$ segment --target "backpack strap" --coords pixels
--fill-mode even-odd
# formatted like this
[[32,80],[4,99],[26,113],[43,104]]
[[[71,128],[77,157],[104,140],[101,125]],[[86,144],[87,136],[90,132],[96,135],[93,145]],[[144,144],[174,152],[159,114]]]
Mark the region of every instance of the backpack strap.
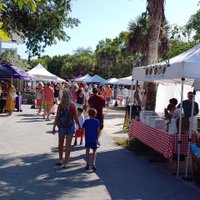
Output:
[[[76,108],[74,104],[71,104],[70,107],[70,111],[73,118],[74,118],[75,112],[76,112]],[[59,117],[60,115],[62,110],[62,106],[60,103],[58,106],[58,111],[57,109],[58,115]]]

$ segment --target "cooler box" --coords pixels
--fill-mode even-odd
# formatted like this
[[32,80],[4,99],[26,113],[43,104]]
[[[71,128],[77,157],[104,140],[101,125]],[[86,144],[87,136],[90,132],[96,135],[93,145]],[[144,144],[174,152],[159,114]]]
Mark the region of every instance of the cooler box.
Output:
[[162,119],[158,116],[146,116],[146,120],[145,121],[146,125],[150,125],[151,120],[156,119]]
[[161,119],[153,118],[150,122],[150,126],[154,128],[160,129],[164,129],[165,127],[165,120],[164,120],[160,118]]
[[141,122],[146,124],[146,117],[149,116],[158,116],[157,113],[156,113],[153,111],[142,111],[140,114],[140,120]]

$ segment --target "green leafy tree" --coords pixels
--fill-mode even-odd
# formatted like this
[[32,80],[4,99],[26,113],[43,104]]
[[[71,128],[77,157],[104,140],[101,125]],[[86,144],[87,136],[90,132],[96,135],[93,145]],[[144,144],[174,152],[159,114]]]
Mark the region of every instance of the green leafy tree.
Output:
[[[28,8],[32,10],[34,12],[36,11],[37,7],[37,6],[36,2],[40,2],[42,0],[13,0],[18,6],[21,11],[23,7],[24,8]],[[9,33],[4,31],[3,22],[0,21],[0,35],[0,40],[7,41],[10,39],[9,34]],[[5,11],[6,9],[6,3],[8,3],[8,0],[2,0],[0,4],[0,11]],[[0,14],[0,19],[1,20],[2,20],[1,17],[2,18]]]
[[116,38],[113,40],[109,39],[101,40],[97,46],[95,52],[97,61],[97,65],[100,71],[101,70],[106,70],[107,76],[107,78],[109,78],[113,75],[111,75],[111,70],[112,66],[118,67],[119,66],[118,59],[120,53],[120,49],[118,48],[119,44],[118,42],[118,38]]
[[82,52],[84,52],[83,54],[67,56],[64,61],[63,65],[60,71],[60,74],[62,78],[69,79],[74,78],[81,74],[84,75],[88,73],[91,74],[93,74],[95,69],[96,64],[96,60],[93,54],[85,54],[85,51]]
[[62,67],[64,63],[64,60],[66,56],[54,56],[53,58],[49,59],[47,59],[47,67],[48,71],[49,71],[54,74],[60,77],[60,72]]
[[170,40],[170,46],[171,46],[169,51],[167,52],[163,58],[165,60],[169,59],[182,53],[188,50],[193,47],[197,44],[195,41],[183,42],[185,41],[175,40]]
[[30,9],[22,7],[21,10],[14,2],[10,0],[6,2],[6,9],[2,10],[1,16],[0,20],[3,17],[4,26],[3,27],[5,31],[9,33],[14,32],[19,34],[24,40],[28,50],[29,57],[34,56],[39,56],[42,51],[43,53],[45,46],[50,46],[54,44],[59,40],[67,41],[71,38],[66,34],[66,28],[72,28],[79,25],[79,20],[74,18],[69,17],[69,13],[71,12],[71,0],[44,0],[40,2],[37,2],[37,12],[35,12]]
[[145,65],[147,64],[148,48],[148,37],[149,23],[148,18],[146,14],[141,14],[143,15],[139,17],[134,21],[130,21],[128,27],[129,34],[128,35],[128,41],[127,45],[128,49],[132,54],[141,53],[142,56],[140,65]]
[[197,42],[199,42],[200,40],[200,10],[198,10],[195,14],[191,16],[188,22],[185,27],[186,29],[187,34],[192,37],[193,40]]
[[77,48],[76,50],[74,50],[73,54],[76,55],[93,55],[93,51],[90,47],[86,48],[81,47]]
[[18,55],[17,54],[14,50],[12,51],[11,50],[3,52],[0,56],[0,61],[6,61],[19,68],[25,71],[28,71],[30,68],[30,66],[28,62],[24,59],[23,59]]
[[[144,13],[135,20],[131,20],[128,25],[128,32],[127,39],[128,37],[127,46],[128,50],[134,55],[138,55],[136,57],[137,62],[135,62],[134,66],[145,65],[149,64],[148,63],[148,55],[149,49],[148,51],[149,41],[149,33],[151,29],[150,28],[150,19],[148,13]],[[159,37],[158,46],[158,59],[162,61],[163,56],[168,52],[169,48],[169,42],[168,37],[169,27],[166,21],[161,24]],[[141,57],[140,58],[140,59],[137,58]]]

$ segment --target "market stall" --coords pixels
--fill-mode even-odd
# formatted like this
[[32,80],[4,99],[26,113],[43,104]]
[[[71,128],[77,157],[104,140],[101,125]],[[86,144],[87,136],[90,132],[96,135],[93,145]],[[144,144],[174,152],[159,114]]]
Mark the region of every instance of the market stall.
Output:
[[[146,66],[138,67],[133,68],[132,76],[134,80],[147,81],[145,82],[154,81],[159,83],[161,82],[180,83],[181,85],[181,104],[180,108],[182,111],[183,92],[184,86],[186,83],[192,85],[195,79],[198,79],[200,76],[200,43],[192,48],[185,52],[166,61],[161,62]],[[179,171],[181,143],[181,132],[182,118],[180,117],[179,129],[178,138],[178,149],[177,172],[177,176],[179,176]],[[189,141],[189,145],[191,140],[192,134],[192,128],[190,128]],[[189,151],[191,147],[188,147],[188,153]],[[188,154],[188,156],[187,161],[189,158],[189,153]],[[192,124],[189,126],[192,127]]]
[[[159,129],[157,128],[151,127],[141,122],[134,120],[133,120],[129,129],[129,136],[132,137],[136,138],[145,144],[161,154],[167,159],[172,160],[174,154],[178,154],[178,135],[176,134],[171,134],[163,129]],[[181,139],[182,143],[180,153],[182,155],[187,155],[189,133],[187,133],[181,135]],[[197,134],[193,134],[192,141],[192,143],[195,143],[197,136]]]
[[34,67],[34,68],[29,71],[28,70],[28,74],[33,75],[35,76],[37,80],[44,81],[55,81],[56,83],[57,79],[57,76],[51,73],[47,70],[39,63],[39,64]]
[[23,110],[21,108],[22,101],[23,99],[21,93],[21,80],[26,81],[35,81],[35,77],[32,75],[30,75],[26,72],[20,69],[15,66],[14,66],[8,62],[4,62],[6,61],[0,63],[0,78],[5,79],[10,79],[12,83],[14,81],[12,80],[17,80],[17,90],[16,103],[16,107],[18,111],[19,111]]

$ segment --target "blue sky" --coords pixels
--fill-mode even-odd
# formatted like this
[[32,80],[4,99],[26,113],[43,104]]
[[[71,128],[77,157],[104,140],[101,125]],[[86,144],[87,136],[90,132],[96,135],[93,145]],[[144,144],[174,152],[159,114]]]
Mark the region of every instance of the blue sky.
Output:
[[[135,20],[140,14],[146,10],[146,0],[72,0],[72,12],[70,15],[79,19],[81,23],[77,28],[65,30],[71,38],[69,42],[59,42],[55,45],[46,48],[45,52],[41,55],[47,55],[52,56],[56,55],[73,54],[73,51],[80,47],[84,47],[85,48],[90,47],[94,50],[99,41],[103,39],[108,38],[112,39],[119,35],[120,31],[126,31],[130,20]],[[166,0],[165,7],[165,14],[169,24],[185,25],[189,19],[191,15],[195,13],[200,7],[196,4],[198,4],[198,0]],[[7,44],[3,44],[3,47],[9,47],[16,48],[19,55],[23,58],[27,58],[26,50],[25,45]]]

